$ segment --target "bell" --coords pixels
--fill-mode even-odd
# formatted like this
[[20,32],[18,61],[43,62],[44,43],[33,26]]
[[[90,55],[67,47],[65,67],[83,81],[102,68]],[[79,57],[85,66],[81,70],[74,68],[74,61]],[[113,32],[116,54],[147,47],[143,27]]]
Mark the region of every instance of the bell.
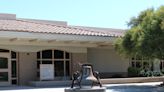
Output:
[[84,84],[82,83],[86,84],[84,83],[90,83],[97,82],[97,78],[94,76],[93,72],[93,68],[91,64],[83,64],[82,67],[81,71],[81,75],[79,77],[80,83]]
[[81,77],[81,81],[97,81],[97,79],[95,78],[93,74],[93,70],[92,65],[88,64],[83,64],[82,67]]
[[73,88],[75,83],[79,83],[78,84],[81,89],[81,84],[91,83],[92,84],[91,88],[92,87],[94,83],[99,84],[100,87],[102,87],[102,85],[100,81],[99,74],[97,71],[93,71],[93,68],[91,64],[82,64],[81,71],[79,72],[75,72],[72,77],[73,81],[72,79],[72,83],[71,88]]

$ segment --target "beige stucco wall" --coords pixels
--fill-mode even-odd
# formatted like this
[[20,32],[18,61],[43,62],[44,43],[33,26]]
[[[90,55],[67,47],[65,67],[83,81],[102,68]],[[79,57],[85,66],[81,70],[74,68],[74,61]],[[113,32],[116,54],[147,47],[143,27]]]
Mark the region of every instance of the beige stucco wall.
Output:
[[19,84],[22,85],[28,85],[26,84],[30,82],[29,81],[37,80],[36,79],[36,72],[37,68],[36,61],[37,57],[36,59],[36,53],[26,53],[23,52],[19,53],[19,75],[18,73],[19,77]]
[[88,62],[87,61],[87,53],[73,53],[71,54],[72,56],[72,60],[71,65],[72,67],[71,71],[74,72],[80,69],[79,63],[80,64]]
[[[86,63],[92,63],[94,67],[94,70],[96,70],[103,73],[123,72],[127,72],[127,67],[128,69],[129,64],[128,60],[122,58],[116,53],[114,49],[108,49],[92,48],[88,48],[87,51],[87,53],[71,53],[71,69],[72,73],[80,69],[79,64]],[[36,76],[37,70],[36,59],[36,54],[35,52],[31,52],[28,54],[29,53],[20,52],[19,55],[19,84],[22,85],[28,85],[26,84],[30,82],[28,81],[32,81],[37,79]]]
[[114,49],[99,49],[101,48],[97,49],[99,48],[95,49],[97,48],[91,48],[93,49],[88,49],[88,53],[87,58],[88,58],[88,62],[92,63],[94,67],[94,69],[100,72],[110,72],[108,73],[112,72],[110,73],[117,72],[127,72],[127,67],[128,69],[129,64],[128,60],[120,57],[115,51]]

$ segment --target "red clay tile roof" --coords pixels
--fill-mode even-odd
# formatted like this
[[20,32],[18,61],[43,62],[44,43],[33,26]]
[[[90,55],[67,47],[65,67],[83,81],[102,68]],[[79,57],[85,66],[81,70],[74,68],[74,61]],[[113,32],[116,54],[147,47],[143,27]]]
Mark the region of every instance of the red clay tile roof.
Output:
[[72,26],[70,27],[80,28],[86,30],[88,30],[98,32],[103,32],[109,34],[111,34],[109,35],[116,37],[114,36],[119,37],[123,37],[126,31],[121,29],[105,28],[95,27],[79,26]]
[[47,24],[39,23],[23,20],[0,20],[0,31],[9,31],[24,32],[28,32],[43,33],[47,33],[62,34],[80,35],[89,36],[95,36],[110,37],[117,37],[120,35],[111,35],[110,33],[106,32],[101,32],[89,30],[80,28],[76,28],[67,26],[62,26]]

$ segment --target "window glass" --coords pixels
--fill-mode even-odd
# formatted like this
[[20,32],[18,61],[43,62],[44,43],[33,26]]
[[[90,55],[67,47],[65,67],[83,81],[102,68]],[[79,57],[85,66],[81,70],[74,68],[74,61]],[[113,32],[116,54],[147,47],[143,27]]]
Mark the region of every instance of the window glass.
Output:
[[40,59],[40,52],[37,52],[37,59]]
[[41,68],[40,67],[40,61],[37,61],[37,69]]
[[9,52],[9,50],[1,49],[0,48],[0,52]]
[[135,67],[135,62],[130,63],[132,64],[132,67]]
[[12,77],[16,77],[17,70],[16,66],[17,68],[16,64],[16,61],[11,61],[12,66],[11,64],[12,70]]
[[37,77],[40,77],[40,72],[37,72]]
[[64,61],[55,61],[54,63],[55,75],[56,76],[64,76]]
[[70,54],[66,52],[66,59],[69,59],[70,58]]
[[163,67],[162,64],[163,62],[161,60],[160,65],[160,69],[164,68]]
[[139,68],[141,67],[141,62],[136,62],[136,67]]
[[17,80],[15,79],[13,80],[12,81],[13,86],[15,84],[17,84]]
[[144,67],[145,66],[149,66],[149,62],[143,62]]
[[12,59],[16,59],[16,52],[11,51],[11,57]]
[[8,59],[6,58],[0,57],[0,68],[8,68]]
[[70,66],[69,61],[66,61],[66,76],[69,76],[70,75],[70,71],[68,70],[70,70]]
[[63,59],[64,57],[64,52],[59,50],[54,50],[54,58],[57,59]]
[[8,72],[0,72],[0,81],[8,81]]
[[42,58],[45,59],[51,59],[52,57],[52,50],[44,50],[46,51],[42,51]]
[[143,62],[143,68],[149,68],[149,62]]

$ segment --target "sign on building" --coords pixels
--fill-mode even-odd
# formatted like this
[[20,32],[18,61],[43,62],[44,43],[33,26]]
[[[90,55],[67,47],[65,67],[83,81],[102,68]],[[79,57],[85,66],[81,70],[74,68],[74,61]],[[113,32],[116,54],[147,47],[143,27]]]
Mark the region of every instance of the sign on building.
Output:
[[40,64],[40,80],[54,80],[54,65],[52,64]]

